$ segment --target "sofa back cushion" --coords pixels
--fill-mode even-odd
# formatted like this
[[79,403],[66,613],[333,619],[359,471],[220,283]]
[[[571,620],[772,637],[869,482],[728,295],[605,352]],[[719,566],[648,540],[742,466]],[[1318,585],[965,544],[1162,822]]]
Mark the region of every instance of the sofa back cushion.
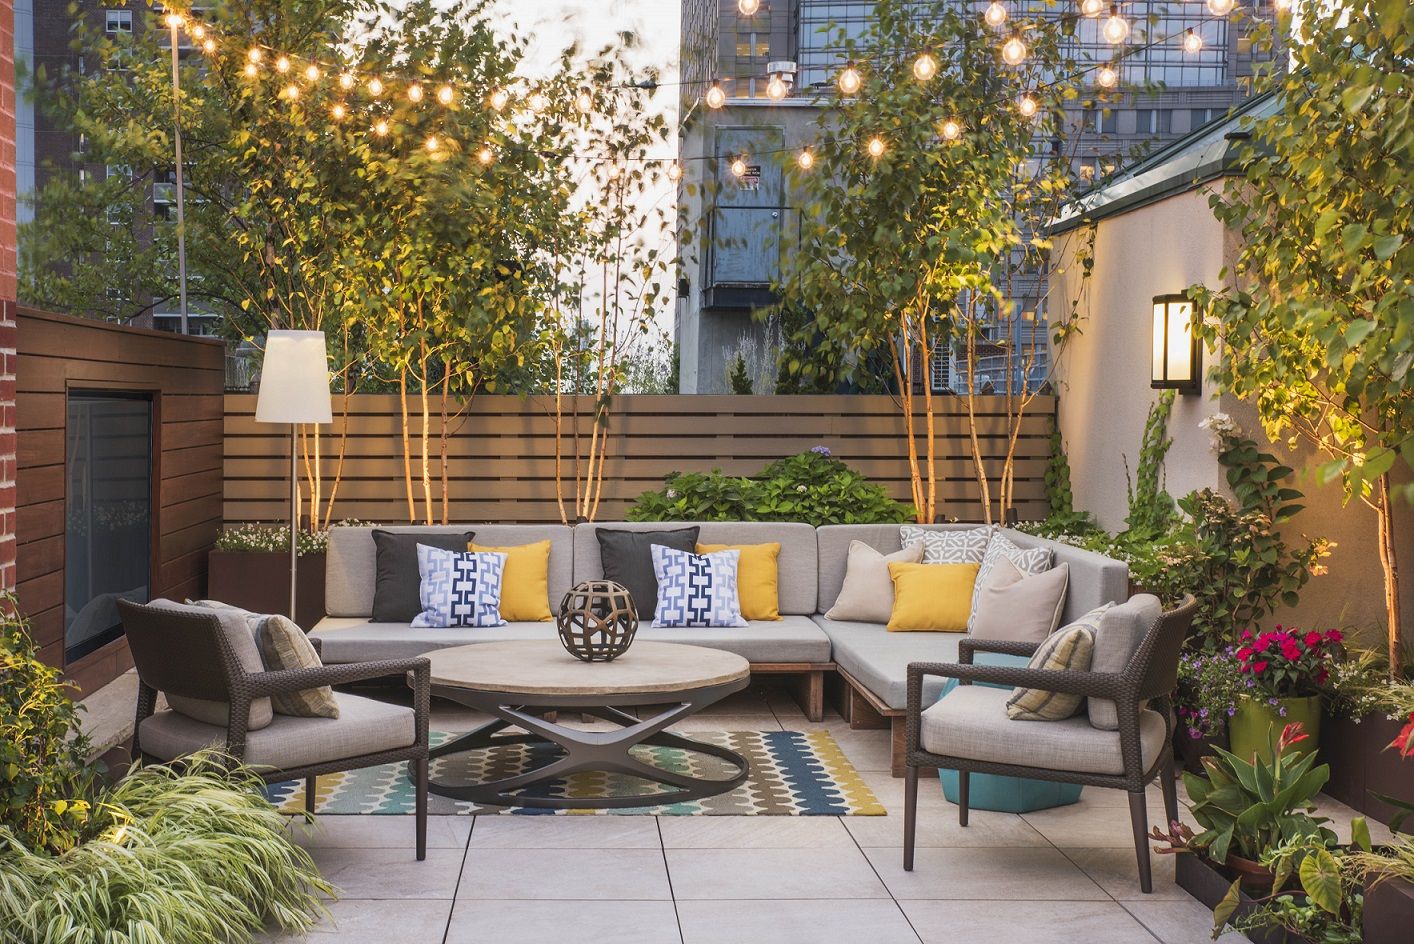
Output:
[[699,528],[698,544],[751,545],[775,542],[780,544],[777,566],[779,612],[783,615],[809,615],[817,612],[817,555],[815,529],[809,524],[793,522],[591,522],[577,525],[574,529],[574,580],[579,581],[603,579],[603,564],[596,532],[599,527],[618,530],[652,531],[694,526]]
[[[825,525],[816,530],[819,562],[817,580],[817,590],[820,612],[828,611],[837,602],[845,577],[850,543],[856,539],[886,555],[901,550],[900,524],[858,524],[854,525]],[[919,526],[926,531],[956,531],[974,529],[979,526],[975,524],[948,524]]]
[[[372,527],[334,527],[330,533],[326,567],[326,614],[335,617],[372,617],[376,559]],[[397,526],[389,529],[401,532],[440,534],[474,532],[476,543],[493,546],[523,545],[543,540],[551,541],[548,575],[549,604],[553,613],[561,599],[573,584],[573,552],[571,528],[556,524],[460,524],[447,526]]]

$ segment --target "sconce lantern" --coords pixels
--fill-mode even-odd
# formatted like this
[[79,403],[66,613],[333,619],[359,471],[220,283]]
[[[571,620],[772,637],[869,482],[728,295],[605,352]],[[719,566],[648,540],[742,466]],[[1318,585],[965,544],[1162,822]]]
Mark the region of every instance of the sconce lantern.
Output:
[[1153,347],[1151,385],[1152,389],[1173,389],[1185,394],[1197,394],[1201,389],[1200,343],[1193,331],[1194,305],[1186,294],[1168,294],[1153,297]]

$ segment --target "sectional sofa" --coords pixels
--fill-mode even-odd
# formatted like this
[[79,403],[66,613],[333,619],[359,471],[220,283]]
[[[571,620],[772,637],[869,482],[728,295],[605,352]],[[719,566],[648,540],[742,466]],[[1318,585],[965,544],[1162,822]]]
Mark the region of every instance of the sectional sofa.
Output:
[[[552,613],[565,592],[576,583],[604,577],[597,528],[645,531],[697,525],[701,543],[744,544],[778,542],[779,621],[754,621],[742,628],[654,629],[643,619],[637,638],[708,646],[734,652],[749,660],[755,673],[790,675],[796,697],[808,720],[822,721],[827,691],[853,728],[889,728],[892,732],[895,776],[903,774],[903,721],[908,663],[922,661],[956,661],[961,633],[890,633],[883,624],[833,621],[824,617],[842,590],[849,544],[858,539],[886,554],[901,549],[898,525],[834,525],[817,528],[803,523],[729,522],[676,523],[613,523],[568,525],[481,524],[393,528],[400,531],[474,532],[477,544],[504,546],[550,540],[548,588]],[[407,624],[371,623],[376,556],[371,528],[341,527],[331,531],[326,566],[326,615],[311,632],[320,639],[325,663],[404,658],[439,648],[499,640],[553,638],[557,632],[552,622],[510,623],[502,627],[415,629]],[[1128,599],[1127,565],[1091,552],[1006,529],[1004,534],[1020,547],[1051,547],[1055,563],[1068,563],[1071,571],[1062,622],[1070,621],[1102,603]],[[976,525],[941,524],[932,529],[968,528]]]

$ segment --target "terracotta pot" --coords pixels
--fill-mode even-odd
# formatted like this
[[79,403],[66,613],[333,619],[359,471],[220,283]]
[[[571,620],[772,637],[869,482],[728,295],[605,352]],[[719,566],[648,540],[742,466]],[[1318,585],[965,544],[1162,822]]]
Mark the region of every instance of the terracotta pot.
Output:
[[1300,722],[1308,738],[1292,749],[1297,753],[1309,753],[1316,750],[1320,742],[1321,700],[1319,696],[1277,699],[1277,705],[1273,705],[1264,700],[1244,696],[1239,698],[1234,715],[1229,720],[1228,728],[1232,753],[1246,760],[1255,755],[1265,760],[1270,760],[1273,740],[1287,724]]
[[1240,880],[1243,888],[1264,896],[1270,894],[1275,876],[1272,872],[1258,862],[1238,856],[1230,851],[1224,863],[1225,867],[1231,871],[1234,877]]
[[[241,552],[212,550],[209,555],[208,597],[258,613],[288,615],[290,584],[290,558],[286,552]],[[325,554],[300,556],[298,563],[297,624],[308,632],[325,614]]]
[[1362,941],[1366,944],[1401,944],[1410,940],[1410,928],[1414,928],[1414,882],[1401,878],[1391,878],[1366,890],[1363,912]]

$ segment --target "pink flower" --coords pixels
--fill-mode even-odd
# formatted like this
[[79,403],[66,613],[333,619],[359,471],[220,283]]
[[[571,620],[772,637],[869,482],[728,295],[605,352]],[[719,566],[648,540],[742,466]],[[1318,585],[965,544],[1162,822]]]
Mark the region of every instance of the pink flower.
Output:
[[1236,652],[1238,659],[1245,661],[1251,658],[1253,654],[1253,649],[1250,647],[1243,647]]
[[1281,647],[1281,653],[1284,658],[1290,661],[1295,661],[1299,659],[1302,654],[1301,648],[1294,640],[1282,640]]
[[1303,726],[1300,722],[1293,722],[1285,725],[1277,746],[1277,752],[1282,753],[1288,748],[1308,739],[1309,735],[1304,733]]
[[1338,629],[1331,629],[1325,633],[1325,640],[1328,642],[1339,642],[1343,640],[1343,633]]
[[1265,671],[1269,664],[1268,660],[1260,660],[1251,664],[1251,670],[1256,673],[1260,673]]
[[1240,638],[1244,641],[1251,640],[1254,634],[1250,628],[1242,631]]
[[1401,756],[1407,758],[1414,758],[1414,712],[1411,712],[1408,722],[1388,747],[1398,751]]
[[1320,632],[1312,631],[1306,634],[1304,641],[1307,648],[1313,648],[1320,645],[1323,641],[1324,637]]

